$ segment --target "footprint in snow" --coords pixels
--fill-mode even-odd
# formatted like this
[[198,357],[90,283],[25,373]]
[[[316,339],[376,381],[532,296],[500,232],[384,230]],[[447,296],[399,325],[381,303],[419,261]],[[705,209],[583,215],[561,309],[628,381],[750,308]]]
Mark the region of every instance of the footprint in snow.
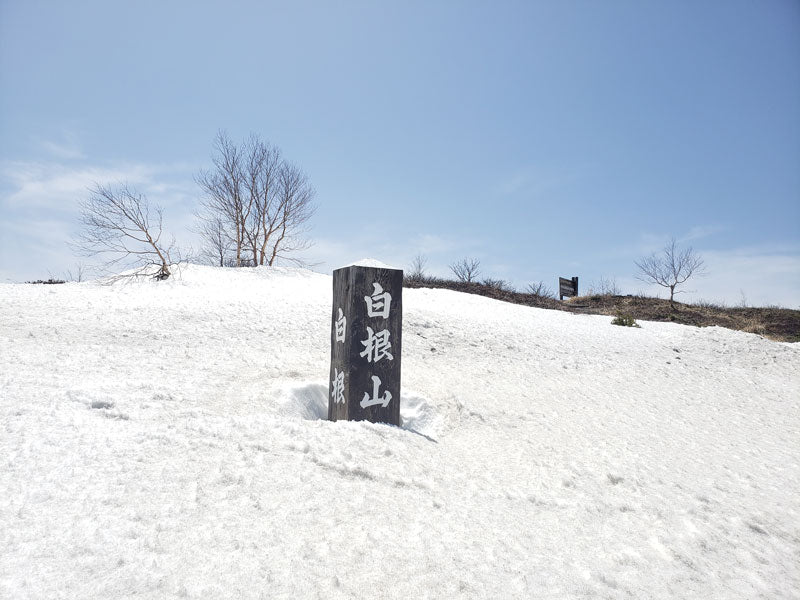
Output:
[[750,522],[746,524],[751,530],[759,534],[764,535],[768,535],[768,532],[761,527],[757,524],[752,522]]

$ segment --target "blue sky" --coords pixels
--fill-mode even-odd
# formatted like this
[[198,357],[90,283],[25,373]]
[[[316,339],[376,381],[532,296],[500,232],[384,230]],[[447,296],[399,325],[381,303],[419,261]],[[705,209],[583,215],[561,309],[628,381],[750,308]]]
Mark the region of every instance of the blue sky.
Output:
[[554,288],[558,276],[580,276],[583,287],[613,277],[623,292],[656,291],[635,279],[635,260],[662,246],[671,235],[704,255],[708,273],[685,287],[692,292],[681,298],[800,307],[800,3],[795,1],[545,2],[47,2],[0,1],[0,282],[60,276],[79,262],[66,243],[77,228],[77,204],[94,182],[128,181],[165,208],[167,226],[182,243],[198,246],[190,230],[199,192],[192,175],[210,165],[213,137],[221,128],[238,140],[253,132],[275,144],[307,172],[316,189],[319,208],[312,222],[313,249],[306,255],[323,272],[367,256],[406,268],[417,253],[426,254],[431,273],[446,274],[450,263],[465,256],[480,258],[484,275],[508,280],[519,286],[542,279]]

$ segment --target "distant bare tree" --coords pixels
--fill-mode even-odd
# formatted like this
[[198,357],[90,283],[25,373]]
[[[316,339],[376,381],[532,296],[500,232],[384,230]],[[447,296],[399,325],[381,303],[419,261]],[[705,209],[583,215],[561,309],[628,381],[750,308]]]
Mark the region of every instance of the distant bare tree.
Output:
[[412,261],[410,269],[406,276],[409,281],[416,282],[421,282],[425,280],[427,276],[426,273],[426,268],[428,261],[428,257],[421,253],[418,253]]
[[480,270],[480,261],[476,259],[471,259],[466,258],[450,265],[450,268],[459,281],[466,282],[472,282],[476,280]]
[[748,304],[747,297],[743,289],[740,288],[740,300],[737,306],[740,308],[747,308]]
[[652,283],[670,290],[670,306],[674,309],[674,295],[681,292],[675,289],[694,275],[702,272],[704,268],[704,260],[694,252],[691,247],[683,250],[677,248],[675,239],[671,238],[660,253],[654,253],[650,256],[635,262],[640,272],[637,278],[647,283]]
[[597,295],[606,295],[617,296],[621,294],[621,291],[614,277],[606,278],[601,276],[598,282],[592,281],[589,286],[588,295],[592,296]]
[[[166,279],[171,275],[170,267],[177,262],[170,254],[177,254],[173,242],[167,247],[162,241],[162,209],[156,206],[151,209],[145,196],[123,184],[115,188],[108,185],[95,184],[90,190],[91,196],[80,203],[80,221],[83,227],[74,244],[80,251],[89,256],[102,255],[108,257],[105,263],[106,267],[122,264],[140,267],[136,274],[150,273],[158,280]],[[151,273],[150,267],[156,267],[155,273]]]
[[199,173],[195,179],[205,194],[200,218],[210,225],[210,232],[206,231],[207,225],[201,226],[201,232],[208,246],[205,254],[212,254],[221,264],[250,265],[273,265],[278,258],[300,263],[303,261],[290,255],[309,247],[309,243],[302,237],[307,223],[315,211],[314,202],[315,192],[306,175],[298,168],[282,159],[279,149],[261,140],[254,134],[240,146],[235,145],[224,132],[219,132],[214,144],[213,169]]
[[66,279],[69,281],[78,282],[82,282],[85,278],[87,269],[85,264],[79,261],[76,264],[74,273],[72,269],[68,269],[66,273]]
[[539,281],[528,285],[526,289],[527,293],[537,298],[555,298],[555,295],[552,289],[547,286],[543,281]]
[[229,232],[222,221],[218,216],[212,215],[207,217],[203,215],[198,215],[200,224],[197,230],[203,240],[203,245],[200,256],[213,265],[225,266],[226,259],[230,259],[230,253],[233,247],[233,243]]
[[239,267],[245,240],[246,224],[253,206],[244,192],[243,160],[241,151],[227,136],[224,132],[219,132],[215,140],[214,146],[216,153],[212,159],[214,169],[200,172],[195,179],[206,195],[203,204],[205,219],[210,222],[218,221],[222,223],[231,239],[235,252],[235,264]]

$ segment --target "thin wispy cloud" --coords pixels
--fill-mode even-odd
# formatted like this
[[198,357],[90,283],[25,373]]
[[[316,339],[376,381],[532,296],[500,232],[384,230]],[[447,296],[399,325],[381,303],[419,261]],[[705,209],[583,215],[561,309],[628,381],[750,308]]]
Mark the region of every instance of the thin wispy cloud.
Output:
[[720,225],[699,225],[693,227],[685,234],[680,237],[678,241],[683,243],[687,243],[707,238],[723,231],[725,228]]
[[476,240],[464,240],[456,237],[430,233],[419,233],[410,238],[395,238],[388,240],[376,234],[367,234],[359,236],[350,236],[345,239],[332,239],[325,237],[314,238],[314,246],[304,253],[304,260],[316,265],[315,269],[321,272],[329,272],[334,269],[364,258],[376,258],[396,268],[409,269],[414,257],[420,254],[428,259],[426,269],[429,274],[446,275],[449,271],[448,264],[468,254],[479,255],[480,242]]
[[633,244],[624,246],[624,253],[637,255],[642,254],[648,254],[661,251],[668,242],[674,237],[678,245],[687,246],[697,246],[696,242],[703,240],[707,240],[717,234],[722,232],[726,229],[718,224],[701,224],[691,226],[687,231],[673,233],[661,232],[640,232],[638,241]]
[[502,197],[511,197],[519,195],[523,195],[529,198],[540,198],[558,189],[569,185],[581,177],[582,173],[577,169],[568,170],[563,168],[559,168],[539,166],[529,166],[518,170],[500,181],[495,186],[494,193]]
[[531,179],[529,174],[521,172],[512,176],[508,179],[499,183],[496,190],[502,195],[506,196],[513,195],[519,192],[527,186]]
[[22,208],[32,208],[62,210],[88,195],[88,191],[95,183],[118,182],[126,182],[132,185],[145,187],[153,182],[154,169],[150,166],[141,164],[130,164],[114,166],[93,166],[89,165],[71,166],[56,162],[8,162],[2,164],[1,171],[4,184],[13,191],[0,197],[0,201],[7,209]]
[[677,235],[664,232],[643,231],[627,239],[623,239],[607,246],[598,248],[591,256],[592,262],[605,262],[625,260],[633,261],[647,255],[660,252],[673,236],[680,246],[697,246],[697,241],[704,240],[708,243],[715,234],[724,231],[724,227],[714,224],[695,225],[683,232],[678,232]]
[[34,144],[42,151],[52,159],[57,160],[81,160],[86,158],[82,143],[80,134],[73,128],[65,127],[60,131],[60,135],[43,139],[35,139]]
[[[164,209],[165,227],[186,245],[192,243],[194,237],[191,229],[193,208],[197,194],[189,166],[184,164],[166,165],[129,162],[109,164],[74,163],[54,161],[6,161],[0,164],[0,211],[3,217],[0,221],[0,268],[4,280],[26,280],[43,276],[42,269],[47,269],[48,273],[60,273],[73,266],[76,259],[70,246],[73,236],[77,229],[81,201],[89,197],[94,184],[109,184],[126,183],[148,197],[151,203],[159,205]],[[19,257],[25,257],[24,263],[19,261]]]
[[69,210],[75,208],[81,199],[86,198],[94,184],[110,184],[125,183],[148,195],[159,196],[161,204],[168,204],[176,197],[196,194],[196,187],[193,181],[191,168],[184,164],[165,165],[129,162],[104,165],[94,165],[90,164],[72,165],[59,162],[7,161],[0,164],[0,181],[5,192],[0,197],[0,206],[6,210],[31,209]]

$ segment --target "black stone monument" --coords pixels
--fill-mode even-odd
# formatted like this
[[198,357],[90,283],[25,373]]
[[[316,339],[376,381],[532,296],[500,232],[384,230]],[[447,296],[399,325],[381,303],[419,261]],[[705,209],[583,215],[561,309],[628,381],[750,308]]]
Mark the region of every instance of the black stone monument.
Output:
[[328,420],[365,420],[400,426],[400,395],[402,328],[402,293],[403,271],[397,269],[359,266],[349,266],[333,271],[333,299],[331,329],[331,357]]

